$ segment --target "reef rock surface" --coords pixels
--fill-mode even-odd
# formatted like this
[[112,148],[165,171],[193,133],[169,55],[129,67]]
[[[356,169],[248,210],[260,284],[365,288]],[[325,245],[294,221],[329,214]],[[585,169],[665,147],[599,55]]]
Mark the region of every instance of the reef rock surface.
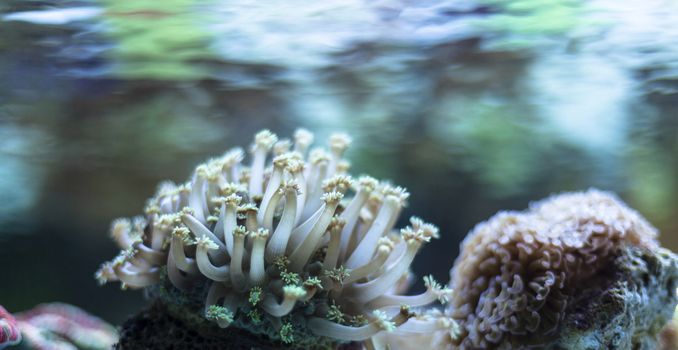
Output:
[[[214,324],[198,320],[194,315],[188,314],[179,315],[181,309],[172,310],[160,300],[156,300],[149,307],[130,318],[122,325],[119,342],[113,348],[119,350],[171,349],[182,350],[268,350],[329,350],[326,344],[317,344],[317,346],[300,346],[292,344],[285,344],[260,334],[254,334],[243,329],[235,327],[221,329]],[[359,343],[347,343],[339,346],[336,350],[360,350],[361,346]]]
[[602,271],[598,279],[594,279],[587,285],[582,285],[577,297],[568,308],[560,334],[547,349],[587,350],[608,349],[623,349],[652,350],[660,348],[658,341],[658,334],[671,319],[677,302],[676,288],[678,287],[678,256],[665,249],[651,250],[635,247],[628,247],[623,250],[607,271]]

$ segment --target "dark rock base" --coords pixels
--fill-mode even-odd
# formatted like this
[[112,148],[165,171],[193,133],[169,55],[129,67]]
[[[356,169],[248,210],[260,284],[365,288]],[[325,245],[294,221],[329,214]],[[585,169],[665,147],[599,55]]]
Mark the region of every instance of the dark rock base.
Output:
[[[143,350],[147,349],[160,350],[209,350],[213,349],[232,350],[264,350],[271,349],[294,350],[308,349],[319,350],[326,350],[326,347],[316,348],[300,347],[272,341],[264,336],[252,334],[240,328],[230,327],[223,329],[211,324],[197,326],[172,315],[164,304],[160,302],[154,302],[150,307],[127,320],[121,328],[119,342],[115,345],[115,349],[122,350]],[[341,350],[350,350],[361,349],[357,345],[340,345]]]
[[243,330],[235,328],[221,329],[216,327],[198,330],[193,329],[184,321],[170,315],[166,307],[161,302],[156,302],[152,306],[129,319],[124,323],[120,332],[120,339],[115,348],[121,350],[139,350],[143,349],[174,350],[222,349],[237,350],[264,349],[281,349],[286,348],[279,344],[272,343],[267,339],[259,338]]
[[628,247],[623,250],[609,270],[603,272],[587,285],[582,285],[571,305],[558,338],[547,348],[562,350],[597,350],[602,349],[631,350],[652,350],[661,349],[659,333],[672,318],[677,301],[676,290],[678,286],[678,256],[663,248],[653,252],[642,248]]

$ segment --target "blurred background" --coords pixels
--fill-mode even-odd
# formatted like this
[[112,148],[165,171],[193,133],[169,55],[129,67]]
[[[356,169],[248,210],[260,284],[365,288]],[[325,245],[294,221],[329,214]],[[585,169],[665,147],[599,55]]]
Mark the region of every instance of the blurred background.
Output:
[[400,223],[415,214],[441,226],[442,239],[426,247],[413,266],[419,276],[429,272],[445,282],[462,239],[474,225],[503,209],[519,209],[552,193],[595,187],[616,192],[661,230],[663,245],[678,251],[678,0],[378,0],[277,1],[219,0],[50,1],[4,0],[0,7],[0,303],[13,313],[50,300],[72,303],[117,324],[144,304],[142,292],[120,291],[118,283],[99,287],[92,276],[100,263],[118,253],[108,234],[109,222],[116,217],[138,215],[160,180],[184,181],[196,164],[233,146],[246,146],[259,129],[268,128],[285,138],[300,126],[313,131],[321,144],[332,131],[345,131],[355,139],[348,155],[354,175],[366,173],[407,187],[413,195]]

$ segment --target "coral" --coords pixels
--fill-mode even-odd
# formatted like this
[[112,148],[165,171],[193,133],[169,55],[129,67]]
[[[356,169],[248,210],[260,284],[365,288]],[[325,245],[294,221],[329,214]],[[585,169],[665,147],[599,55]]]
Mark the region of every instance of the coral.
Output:
[[543,347],[557,337],[568,307],[581,288],[595,280],[611,266],[621,249],[630,245],[652,251],[657,249],[657,231],[636,212],[625,205],[611,194],[595,190],[559,195],[534,204],[526,212],[501,212],[489,220],[476,226],[462,244],[462,251],[451,272],[451,287],[455,289],[449,310],[451,317],[460,324],[461,332],[456,341],[461,349],[521,348],[529,345]]
[[117,340],[117,333],[115,328],[98,318],[90,315],[84,311],[74,306],[61,303],[52,303],[48,304],[41,304],[30,310],[17,314],[16,318],[27,345],[32,349],[38,350],[43,349],[109,349]]
[[16,321],[12,314],[11,314],[0,305],[0,349],[4,348],[7,346],[18,344],[21,340],[21,335]]
[[12,316],[0,305],[0,349],[10,345],[15,345],[21,343],[26,348],[38,350],[46,349],[55,350],[62,349],[67,350],[80,349],[101,350],[110,348],[117,340],[117,333],[114,327],[74,306],[61,303],[40,304],[32,309]]
[[[383,331],[393,332],[415,315],[415,309],[448,299],[452,292],[426,277],[427,291],[420,295],[406,296],[400,294],[412,261],[423,244],[438,236],[438,228],[415,217],[410,220],[411,225],[395,233],[393,227],[409,196],[405,189],[364,176],[355,180],[347,174],[348,162],[341,158],[350,143],[350,138],[342,134],[332,135],[329,140],[329,152],[320,148],[308,151],[314,137],[308,131],[300,130],[295,133],[294,141],[280,140],[269,131],[258,132],[251,148],[252,159],[249,167],[243,166],[244,152],[237,148],[198,166],[189,181],[183,184],[162,183],[146,207],[145,216],[114,221],[111,232],[114,239],[123,250],[113,261],[103,264],[96,277],[102,282],[119,280],[125,288],[144,288],[167,304],[168,309],[179,308],[177,313],[197,328],[206,322],[236,332],[243,329],[254,335],[265,335],[271,341],[309,348],[325,344],[329,347],[344,342],[371,342],[374,335]],[[441,327],[419,327],[422,332]],[[272,161],[267,165],[268,154],[272,151]],[[191,320],[185,311],[198,317]]]

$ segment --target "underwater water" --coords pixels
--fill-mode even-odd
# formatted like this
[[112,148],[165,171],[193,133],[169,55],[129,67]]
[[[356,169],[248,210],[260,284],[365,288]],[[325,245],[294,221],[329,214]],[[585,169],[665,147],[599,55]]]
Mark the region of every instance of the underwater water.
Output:
[[9,1],[0,2],[0,267],[0,303],[11,311],[24,310],[40,302],[61,301],[75,304],[116,324],[144,304],[142,292],[120,292],[115,284],[99,287],[92,276],[101,262],[115,255],[116,248],[107,235],[111,219],[139,214],[160,180],[185,181],[195,165],[234,146],[247,145],[255,132],[266,127],[284,137],[301,126],[314,132],[319,143],[335,130],[349,133],[354,141],[346,157],[352,161],[351,172],[390,180],[409,189],[411,198],[401,221],[414,214],[440,226],[442,239],[427,246],[414,263],[415,274],[431,273],[444,282],[464,236],[474,225],[501,210],[519,210],[552,193],[595,187],[616,192],[661,230],[663,245],[678,251],[678,24],[678,2],[670,0],[587,1],[565,0],[513,0],[390,1],[332,0],[311,5],[301,1],[89,1]]

